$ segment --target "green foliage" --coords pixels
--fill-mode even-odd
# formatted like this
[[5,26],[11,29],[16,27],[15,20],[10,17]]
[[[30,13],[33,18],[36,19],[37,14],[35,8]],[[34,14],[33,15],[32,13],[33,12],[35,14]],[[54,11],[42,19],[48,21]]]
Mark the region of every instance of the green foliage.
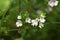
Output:
[[0,0],[0,16],[4,15],[8,9],[11,3],[11,0]]
[[[60,40],[60,0],[57,1],[59,1],[59,5],[55,7],[51,8],[53,9],[52,12],[47,12],[45,9],[49,7],[48,5],[48,1],[50,0],[0,0],[0,40],[4,39],[5,40]],[[25,19],[28,17],[30,17],[32,19],[39,18],[40,17],[39,13],[38,15],[36,11],[40,9],[41,11],[42,9],[42,15],[45,15],[46,16],[45,20],[46,18],[46,22],[43,24],[46,26],[41,29],[40,28],[36,26],[37,27],[33,27],[29,24],[25,23]],[[16,26],[17,16],[20,15],[22,16],[23,26],[18,28]]]

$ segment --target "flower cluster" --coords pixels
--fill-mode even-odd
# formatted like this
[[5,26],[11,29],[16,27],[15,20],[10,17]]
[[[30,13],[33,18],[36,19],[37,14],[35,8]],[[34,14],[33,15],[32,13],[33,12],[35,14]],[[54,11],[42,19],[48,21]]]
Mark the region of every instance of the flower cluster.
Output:
[[31,20],[31,24],[34,28],[34,26],[38,26],[40,28],[44,27],[45,18],[44,20],[45,16],[42,15],[40,18],[38,18]]
[[16,23],[16,25],[17,27],[21,27],[22,25],[21,16],[18,16],[17,19],[18,19]]
[[[44,24],[43,23],[45,22],[45,18],[44,20],[45,16],[43,15],[41,15],[40,18],[32,19],[29,17],[27,17],[25,21],[26,23],[30,23],[33,27],[36,26],[38,26],[40,28],[44,27]],[[21,16],[19,16],[17,17],[18,21],[17,20],[16,25],[17,27],[21,27],[23,25],[21,20]]]
[[53,7],[58,5],[58,1],[56,0],[50,0],[48,3],[49,6]]
[[[32,19],[29,17],[28,16],[25,20],[26,23],[30,23],[33,27],[36,26],[38,26],[40,28],[44,27],[45,17],[46,16],[42,15],[42,11],[40,10],[37,11],[37,12],[40,16],[40,18]],[[46,10],[50,12],[52,11],[52,7],[57,6],[58,5],[58,1],[56,0],[49,0],[48,5],[51,6],[47,9]],[[21,20],[21,18],[22,20],[21,15],[18,15],[17,19],[19,20],[16,22],[16,26],[19,27],[21,27],[23,25]]]

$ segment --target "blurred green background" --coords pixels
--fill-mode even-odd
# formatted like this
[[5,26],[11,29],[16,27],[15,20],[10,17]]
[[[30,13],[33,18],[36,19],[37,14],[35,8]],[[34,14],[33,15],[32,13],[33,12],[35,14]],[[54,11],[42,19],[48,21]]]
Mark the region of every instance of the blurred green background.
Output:
[[[49,7],[48,5],[48,1],[50,0],[0,0],[0,40],[60,40],[60,0],[58,0],[59,2],[58,6],[52,8],[53,10],[51,12],[44,10]],[[24,17],[22,20],[24,21],[25,17],[28,16],[29,14],[31,18],[35,18],[40,16],[35,12],[38,10],[42,10],[45,14],[46,12],[46,19],[45,17],[46,21],[44,24],[45,24],[45,27],[41,29],[38,27],[33,27],[29,24],[26,24],[25,22],[22,23],[25,23],[22,27],[20,28],[21,27],[17,28],[16,25],[17,17],[20,13],[22,11],[25,13],[22,13],[22,17]],[[26,11],[28,11],[28,14],[26,14],[25,10]],[[23,15],[27,15],[26,16],[25,16]]]

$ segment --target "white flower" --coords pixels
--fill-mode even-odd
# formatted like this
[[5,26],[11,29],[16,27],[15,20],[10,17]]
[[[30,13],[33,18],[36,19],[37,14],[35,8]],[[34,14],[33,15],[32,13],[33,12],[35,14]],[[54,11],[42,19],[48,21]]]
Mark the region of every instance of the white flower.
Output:
[[40,22],[38,27],[40,28],[44,27],[44,24],[41,23]]
[[45,21],[45,19],[43,19],[47,16],[41,15],[40,19],[38,20],[42,23],[46,22]]
[[42,23],[46,22],[45,21],[45,20],[42,16],[40,19],[41,24]]
[[27,18],[26,19],[26,23],[31,23],[31,19],[29,17]]
[[22,25],[22,21],[20,20],[19,19],[16,23],[17,28],[18,27],[21,27]]
[[53,10],[52,7],[50,7],[46,8],[47,13],[48,12],[51,12]]
[[50,0],[48,3],[48,5],[52,6],[50,7],[57,6],[58,5],[58,1],[56,0]]
[[21,19],[21,16],[18,16],[17,19]]
[[49,6],[53,7],[54,6],[54,2],[50,1],[48,3]]
[[55,1],[55,6],[59,5],[58,4],[58,1]]
[[38,25],[38,21],[36,20],[32,20],[31,22],[33,23],[30,25],[34,26],[37,26]]
[[40,14],[41,14],[42,11],[41,10],[37,10],[37,13]]

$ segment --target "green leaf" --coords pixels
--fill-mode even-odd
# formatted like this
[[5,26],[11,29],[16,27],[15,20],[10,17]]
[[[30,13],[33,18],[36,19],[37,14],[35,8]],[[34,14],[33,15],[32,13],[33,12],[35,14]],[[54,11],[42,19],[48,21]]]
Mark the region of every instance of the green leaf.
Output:
[[8,9],[10,5],[11,1],[9,0],[0,0],[0,16],[4,15],[4,14]]

